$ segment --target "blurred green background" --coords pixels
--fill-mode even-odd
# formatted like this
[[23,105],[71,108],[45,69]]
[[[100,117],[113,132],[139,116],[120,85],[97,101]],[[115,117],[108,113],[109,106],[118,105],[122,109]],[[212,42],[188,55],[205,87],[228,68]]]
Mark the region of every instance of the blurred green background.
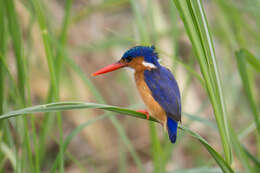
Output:
[[[213,1],[187,0],[66,0],[0,0],[0,115],[17,109],[59,101],[78,101],[99,103],[123,107],[135,110],[145,108],[137,92],[133,78],[133,71],[126,69],[93,78],[91,73],[104,66],[118,60],[126,50],[136,45],[155,45],[163,65],[171,69],[177,80],[181,91],[183,109],[182,124],[201,135],[218,153],[227,165],[235,172],[260,172],[260,128],[259,124],[260,86],[259,74],[260,70],[260,0],[217,0]],[[0,173],[19,172],[32,173],[47,172],[61,172],[76,173],[86,172],[105,173],[116,172],[125,173],[145,172],[212,173],[225,171],[199,142],[179,129],[177,144],[171,144],[161,125],[132,117],[118,116],[114,113],[93,109],[86,110],[73,110],[55,113],[40,113],[0,120]]]

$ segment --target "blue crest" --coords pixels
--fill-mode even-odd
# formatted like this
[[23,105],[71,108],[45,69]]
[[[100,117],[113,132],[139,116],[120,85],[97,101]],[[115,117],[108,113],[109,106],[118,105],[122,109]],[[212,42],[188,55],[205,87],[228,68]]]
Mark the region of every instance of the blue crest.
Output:
[[126,59],[129,63],[133,58],[140,57],[144,57],[144,60],[147,62],[152,63],[156,65],[159,65],[158,60],[158,56],[155,50],[155,46],[150,46],[152,47],[146,46],[136,46],[128,50],[123,54],[122,59]]

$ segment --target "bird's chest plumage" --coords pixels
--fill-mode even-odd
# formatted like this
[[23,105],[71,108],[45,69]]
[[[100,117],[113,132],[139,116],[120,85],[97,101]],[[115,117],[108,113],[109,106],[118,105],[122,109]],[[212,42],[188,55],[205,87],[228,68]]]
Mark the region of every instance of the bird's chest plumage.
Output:
[[144,76],[143,71],[139,71],[141,72],[135,72],[135,79],[138,90],[144,102],[148,109],[148,111],[151,115],[152,116],[159,120],[160,122],[165,123],[166,121],[166,116],[165,112],[159,104],[153,97],[151,91],[147,85],[144,79]]

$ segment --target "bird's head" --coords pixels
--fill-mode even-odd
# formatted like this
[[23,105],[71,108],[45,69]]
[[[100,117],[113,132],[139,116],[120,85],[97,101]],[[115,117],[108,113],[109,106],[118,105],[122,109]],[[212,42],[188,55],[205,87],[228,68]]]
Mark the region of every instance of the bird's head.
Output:
[[160,66],[160,65],[158,61],[158,57],[154,46],[149,47],[147,46],[136,46],[126,51],[123,55],[121,59],[117,62],[113,64],[107,66],[103,68],[92,74],[94,76],[95,76],[109,72],[119,69],[119,68],[128,67],[135,69],[137,71],[148,70],[155,69]]

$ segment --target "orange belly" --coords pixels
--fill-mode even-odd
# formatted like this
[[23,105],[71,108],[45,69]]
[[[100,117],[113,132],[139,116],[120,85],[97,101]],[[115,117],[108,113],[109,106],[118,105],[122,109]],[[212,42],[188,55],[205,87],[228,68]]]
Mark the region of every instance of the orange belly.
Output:
[[165,112],[162,107],[158,104],[153,97],[151,92],[149,88],[146,84],[144,80],[143,70],[139,72],[135,72],[135,79],[138,90],[144,102],[148,109],[149,114],[154,117],[162,123],[165,124],[166,120],[166,116]]

